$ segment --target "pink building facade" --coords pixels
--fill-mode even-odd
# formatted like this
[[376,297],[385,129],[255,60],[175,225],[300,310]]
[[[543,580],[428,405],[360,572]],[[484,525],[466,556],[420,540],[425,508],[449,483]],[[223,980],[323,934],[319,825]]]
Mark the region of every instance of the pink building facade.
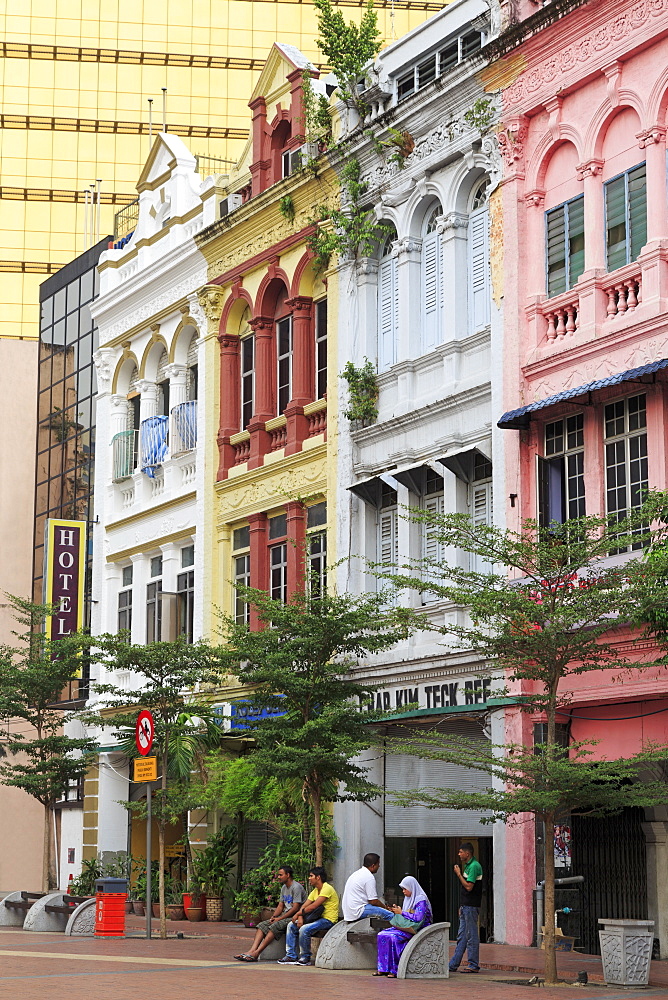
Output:
[[[520,5],[524,40],[504,53],[502,33],[494,72],[506,74],[499,142],[504,161],[503,200],[504,263],[495,279],[495,295],[503,298],[504,336],[503,415],[498,422],[504,438],[507,525],[516,527],[522,518],[537,517],[542,522],[629,508],[645,487],[668,488],[668,457],[665,431],[668,414],[668,218],[666,188],[666,135],[668,95],[668,1],[595,0],[586,4],[539,8],[530,2]],[[668,953],[668,811],[660,808],[611,820],[573,822],[570,873],[586,875],[585,900],[593,923],[599,917],[650,917],[664,958]],[[568,724],[573,739],[596,738],[600,755],[632,754],[648,739],[668,742],[668,668],[617,675],[584,675],[573,680]],[[508,826],[506,842],[506,941],[529,944],[534,934],[532,892],[537,878],[535,845],[542,832],[528,822]],[[505,721],[508,740],[531,742],[535,720],[509,710]],[[620,631],[616,641],[629,658],[649,659],[654,652],[630,633]],[[615,898],[614,882],[625,887]]]

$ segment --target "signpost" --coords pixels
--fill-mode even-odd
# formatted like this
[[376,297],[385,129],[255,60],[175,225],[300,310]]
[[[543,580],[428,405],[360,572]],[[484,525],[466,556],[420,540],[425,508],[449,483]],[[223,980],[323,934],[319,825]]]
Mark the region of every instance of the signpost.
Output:
[[[145,759],[141,761],[135,761],[135,781],[143,780],[148,782],[146,794],[147,809],[146,830],[146,937],[151,939],[152,898],[151,900],[151,864],[152,832],[151,816],[152,792],[150,781],[157,779],[157,758],[148,756],[152,748],[155,731],[155,726],[152,714],[144,709],[138,716],[136,726],[135,738],[138,751]],[[146,773],[146,777],[139,777],[142,772]],[[152,761],[153,767],[148,763]]]

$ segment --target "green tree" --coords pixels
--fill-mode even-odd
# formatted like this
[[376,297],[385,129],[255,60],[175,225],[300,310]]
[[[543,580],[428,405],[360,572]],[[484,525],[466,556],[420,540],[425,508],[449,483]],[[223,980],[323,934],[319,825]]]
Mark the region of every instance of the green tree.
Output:
[[363,79],[365,67],[378,53],[382,45],[375,11],[372,0],[368,0],[359,25],[352,22],[346,22],[341,11],[334,8],[330,0],[313,0],[318,14],[318,36],[316,43],[322,52],[337,79],[340,97],[343,101],[356,108],[361,120],[365,117],[367,109],[358,92],[358,83]]
[[453,562],[428,561],[405,567],[394,579],[395,584],[429,592],[469,610],[466,617],[434,630],[447,636],[447,644],[473,650],[500,670],[509,687],[505,689],[528,712],[542,714],[546,720],[544,741],[534,746],[514,744],[499,746],[433,735],[415,735],[392,745],[392,749],[463,764],[490,776],[489,789],[470,793],[441,788],[409,791],[399,797],[404,804],[422,803],[430,807],[488,810],[490,821],[529,812],[545,824],[544,844],[546,979],[556,981],[553,826],[570,813],[594,816],[613,814],[628,805],[650,805],[665,800],[665,783],[659,780],[640,781],[640,775],[668,756],[667,747],[651,747],[625,760],[595,761],[590,743],[581,742],[564,749],[557,736],[557,716],[570,702],[562,683],[572,676],[605,669],[638,670],[647,664],[630,661],[615,646],[615,631],[634,620],[642,593],[651,594],[652,562],[639,559],[642,547],[660,545],[665,536],[666,495],[654,493],[625,519],[601,516],[584,517],[544,528],[528,519],[517,532],[474,523],[467,515],[414,512],[412,517],[424,523],[426,532],[451,551],[469,553],[488,563],[489,572],[472,571]]
[[[211,677],[216,653],[204,642],[190,643],[183,637],[171,642],[156,642],[145,645],[129,644],[123,636],[107,635],[95,639],[101,651],[100,658],[108,671],[131,671],[136,677],[136,688],[130,690],[112,683],[98,684],[94,687],[97,701],[94,712],[87,715],[87,720],[114,730],[122,750],[134,757],[134,730],[137,713],[144,708],[152,712],[155,723],[154,751],[157,757],[161,787],[155,799],[159,841],[159,874],[160,936],[166,938],[165,893],[165,830],[167,825],[183,812],[185,796],[183,789],[198,761],[198,756],[219,739],[220,731],[208,708],[206,701],[193,695],[200,684]],[[180,791],[169,799],[169,775],[179,784]]]
[[17,597],[8,596],[19,630],[14,633],[18,646],[0,645],[0,715],[6,723],[6,737],[2,744],[10,757],[0,762],[0,780],[3,784],[21,789],[40,803],[44,810],[43,866],[42,881],[45,892],[56,887],[55,861],[53,851],[53,811],[55,803],[63,798],[70,782],[83,778],[88,766],[85,754],[95,749],[95,742],[87,738],[75,738],[65,734],[63,726],[72,716],[56,707],[67,684],[78,675],[87,643],[86,637],[76,634],[51,642],[45,637],[45,623],[57,610],[51,606],[35,604]]
[[[256,775],[274,778],[281,784],[298,780],[304,800],[310,804],[314,832],[316,865],[322,864],[323,844],[321,810],[325,801],[349,799],[368,800],[379,794],[377,788],[366,778],[366,770],[351,760],[369,745],[368,716],[363,710],[371,689],[355,681],[348,672],[358,657],[388,649],[407,634],[412,625],[404,611],[387,608],[383,594],[354,597],[328,594],[295,595],[288,604],[272,600],[264,591],[245,589],[242,596],[256,609],[260,627],[256,632],[227,615],[221,616],[226,644],[221,650],[221,669],[236,676],[248,690],[247,699],[257,712],[243,736],[255,739],[253,759]],[[346,788],[334,787],[343,782]]]

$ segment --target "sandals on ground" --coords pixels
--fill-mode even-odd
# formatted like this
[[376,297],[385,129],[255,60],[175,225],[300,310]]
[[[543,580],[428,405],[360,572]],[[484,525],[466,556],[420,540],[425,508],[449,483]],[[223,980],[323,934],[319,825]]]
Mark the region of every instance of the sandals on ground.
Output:
[[388,975],[388,973],[377,971],[372,974],[375,977],[384,977]]

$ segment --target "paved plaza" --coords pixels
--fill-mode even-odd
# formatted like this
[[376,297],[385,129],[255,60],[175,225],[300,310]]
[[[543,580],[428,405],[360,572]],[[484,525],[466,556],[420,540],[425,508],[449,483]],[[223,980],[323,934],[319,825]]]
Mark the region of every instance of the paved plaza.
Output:
[[[0,1000],[19,998],[23,1000],[112,1000],[138,997],[142,1000],[182,1000],[187,996],[202,1000],[264,1000],[274,996],[312,996],[320,1000],[385,1000],[393,996],[403,1000],[530,1000],[535,988],[512,983],[512,979],[529,979],[530,971],[540,969],[543,956],[534,949],[489,945],[481,947],[481,959],[488,971],[476,976],[453,975],[449,980],[427,981],[374,979],[369,972],[334,972],[268,963],[243,965],[232,958],[249,944],[253,934],[238,924],[194,924],[169,923],[170,934],[177,930],[187,935],[184,939],[150,940],[135,935],[124,939],[73,939],[53,934],[32,934],[14,929],[0,928]],[[586,1000],[626,1000],[633,996],[668,998],[668,963],[653,963],[650,989],[627,991],[593,982],[586,987],[563,986],[539,989],[538,1000],[566,1000],[576,997]],[[559,970],[567,978],[584,968],[592,978],[600,974],[600,961],[596,956],[560,955]],[[137,918],[129,919],[128,933],[141,935],[142,925]]]

